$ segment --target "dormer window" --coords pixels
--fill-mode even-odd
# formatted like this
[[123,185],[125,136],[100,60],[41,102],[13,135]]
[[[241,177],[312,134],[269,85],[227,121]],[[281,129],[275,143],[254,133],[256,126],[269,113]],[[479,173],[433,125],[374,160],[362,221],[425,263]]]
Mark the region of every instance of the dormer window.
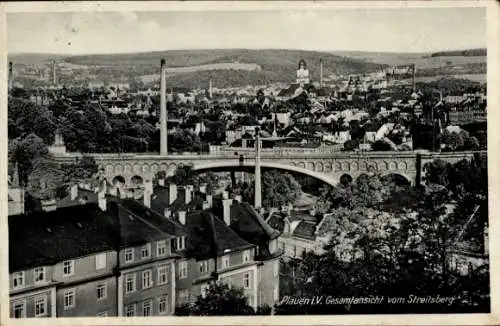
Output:
[[151,257],[151,245],[149,244],[145,245],[141,248],[141,257],[142,259],[146,259]]
[[15,272],[13,275],[13,287],[14,289],[21,288],[24,286],[24,282],[25,278],[24,272]]
[[34,278],[34,282],[37,283],[43,282],[45,279],[45,272],[44,267],[36,267],[33,272]]

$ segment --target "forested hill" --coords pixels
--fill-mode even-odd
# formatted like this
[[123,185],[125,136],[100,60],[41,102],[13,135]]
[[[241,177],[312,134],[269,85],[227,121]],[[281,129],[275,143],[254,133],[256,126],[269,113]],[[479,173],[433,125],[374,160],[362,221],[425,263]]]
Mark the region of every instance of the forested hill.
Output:
[[487,49],[485,48],[479,48],[477,49],[472,49],[464,50],[452,51],[436,52],[431,54],[430,56],[433,57],[443,57],[460,56],[464,57],[485,56],[487,55]]
[[[274,82],[293,82],[299,59],[305,59],[313,81],[319,81],[320,75],[320,60],[323,60],[323,71],[325,77],[332,74],[366,73],[384,68],[386,65],[341,56],[325,52],[275,49],[263,50],[237,49],[221,49],[217,50],[180,50],[142,53],[81,55],[59,58],[57,62],[87,67],[97,73],[99,78],[126,76],[137,77],[155,75],[159,73],[160,58],[165,58],[167,62],[168,82],[174,82],[180,87],[198,87],[207,84],[211,78],[215,87],[233,87],[251,84],[255,85]],[[15,62],[15,54],[8,58]]]

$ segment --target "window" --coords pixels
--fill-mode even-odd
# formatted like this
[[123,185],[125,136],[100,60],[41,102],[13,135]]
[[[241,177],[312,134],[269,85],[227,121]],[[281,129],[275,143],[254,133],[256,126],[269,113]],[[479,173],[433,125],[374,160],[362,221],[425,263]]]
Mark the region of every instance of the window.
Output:
[[74,261],[72,260],[70,261],[64,261],[63,264],[63,275],[66,276],[70,276],[74,274]]
[[151,316],[152,314],[152,300],[148,300],[143,302],[143,316]]
[[108,312],[106,311],[104,311],[99,313],[95,316],[100,317],[106,317],[108,316]]
[[177,238],[174,238],[170,240],[171,249],[172,251],[176,251],[178,250],[177,247],[178,249],[177,243],[177,241],[178,243]]
[[25,301],[17,301],[19,302],[15,302],[13,306],[14,306],[14,318],[22,318],[26,317],[26,305]]
[[46,315],[47,311],[47,296],[40,296],[35,298],[35,316],[38,317]]
[[169,283],[168,282],[168,277],[169,269],[168,265],[160,265],[158,268],[158,284],[160,285]]
[[65,310],[76,307],[75,306],[75,289],[69,289],[64,291],[64,308]]
[[209,273],[208,272],[209,268],[209,264],[208,260],[204,260],[206,261],[201,261],[199,264],[200,273],[203,274]]
[[141,248],[141,259],[146,259],[151,257],[151,246],[149,243]]
[[222,259],[222,268],[228,268],[230,265],[230,256],[223,256]]
[[96,285],[98,286],[96,288],[97,292],[97,299],[99,300],[106,299],[107,297],[107,282],[103,282]]
[[178,238],[177,239],[177,250],[181,250],[185,249],[185,237],[183,236]]
[[179,279],[182,279],[187,278],[188,274],[188,269],[187,262],[185,261],[183,261],[179,263]]
[[125,263],[128,263],[133,262],[134,258],[134,249],[132,248],[130,248],[125,250]]
[[159,297],[158,302],[158,310],[159,314],[166,314],[168,311],[168,294],[166,294],[164,295]]
[[279,274],[279,261],[276,261],[274,264],[274,273],[273,273],[276,278]]
[[136,313],[135,310],[136,307],[135,304],[128,304],[130,305],[126,305],[125,309],[125,313],[126,317],[130,317],[135,316]]
[[106,267],[106,253],[104,253],[96,255],[96,270],[103,269]]
[[162,257],[167,255],[167,245],[166,241],[162,240],[164,241],[158,241],[157,244],[157,256]]
[[24,285],[24,272],[16,272],[14,273],[13,274],[13,287],[14,289],[23,287]]
[[245,250],[243,253],[243,262],[248,262],[250,259],[250,250]]
[[135,273],[130,273],[132,274],[126,274],[125,278],[126,282],[126,287],[125,292],[126,294],[134,292],[136,289],[136,278]]
[[33,274],[34,282],[37,283],[43,282],[45,279],[45,268],[43,267],[38,267],[34,269]]
[[243,279],[243,286],[245,289],[249,289],[250,287],[250,275],[249,273],[245,273]]
[[142,272],[142,288],[145,289],[151,288],[153,284],[152,279],[152,274],[151,270],[147,270]]

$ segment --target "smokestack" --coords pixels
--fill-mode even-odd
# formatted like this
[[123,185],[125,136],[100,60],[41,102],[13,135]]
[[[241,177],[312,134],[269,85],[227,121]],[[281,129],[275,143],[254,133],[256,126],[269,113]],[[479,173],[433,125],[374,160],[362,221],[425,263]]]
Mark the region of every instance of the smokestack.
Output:
[[145,189],[143,196],[144,207],[145,206],[151,209],[151,198],[152,194],[149,190]]
[[8,86],[9,92],[13,87],[13,63],[11,62],[9,62],[8,80]]
[[261,202],[261,179],[260,158],[261,145],[260,134],[259,136],[260,131],[258,127],[256,130],[256,138],[255,147],[256,151],[255,160],[255,174],[254,172],[255,180],[255,193],[254,198],[255,196],[255,201],[254,205],[256,209],[261,208],[262,203]]
[[53,76],[53,85],[56,86],[57,86],[57,77],[56,66],[57,68],[56,62],[57,61],[53,60],[52,70]]
[[320,87],[323,87],[323,62],[321,58],[320,61]]
[[168,155],[167,136],[167,120],[166,97],[166,60],[162,58],[161,63],[161,70],[160,75],[161,73],[160,98],[160,155]]
[[412,66],[412,90],[414,93],[416,89],[415,84],[416,67],[414,63]]
[[209,98],[212,99],[212,79],[210,79],[209,84]]

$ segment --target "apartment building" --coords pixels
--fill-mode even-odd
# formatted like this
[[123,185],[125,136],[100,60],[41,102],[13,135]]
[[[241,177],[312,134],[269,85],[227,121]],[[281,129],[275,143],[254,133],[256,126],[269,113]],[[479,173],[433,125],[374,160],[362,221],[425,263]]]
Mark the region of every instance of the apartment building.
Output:
[[198,295],[203,295],[210,282],[219,281],[236,287],[243,288],[253,308],[264,304],[273,305],[279,298],[279,259],[282,253],[277,244],[279,232],[271,228],[257,212],[247,203],[242,203],[238,200],[228,198],[227,191],[216,197],[206,193],[204,185],[196,192],[193,186],[178,187],[174,185],[165,186],[164,180],[160,180],[154,191],[155,196],[151,201],[151,208],[185,225],[188,230],[188,247],[178,265],[177,283],[178,305],[194,301]]
[[203,295],[211,282],[221,281],[244,290],[254,308],[264,304],[273,305],[279,298],[279,258],[281,254],[275,240],[280,234],[268,226],[249,205],[223,197],[214,198],[189,186],[178,191],[176,186],[154,188],[147,182],[142,202],[131,198],[118,198],[109,194],[115,192],[103,185],[94,191],[72,187],[67,197],[34,213],[9,215],[10,317],[15,318],[35,317],[150,316],[174,314],[176,306],[195,301],[198,295]]

